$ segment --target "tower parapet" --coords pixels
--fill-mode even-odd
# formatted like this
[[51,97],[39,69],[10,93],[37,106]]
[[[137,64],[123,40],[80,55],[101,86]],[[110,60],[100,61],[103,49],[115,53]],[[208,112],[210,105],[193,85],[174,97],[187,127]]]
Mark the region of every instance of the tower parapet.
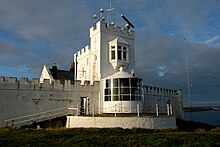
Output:
[[86,46],[78,51],[78,52],[74,54],[74,56],[77,55],[78,57],[81,56],[85,56],[89,54],[90,54],[90,48],[88,44],[87,46]]
[[118,26],[114,24],[110,24],[104,21],[99,21],[90,28],[90,38],[91,38],[95,35],[101,31],[102,32],[109,33],[113,35],[126,37],[127,38],[134,39],[135,35],[135,31],[134,31],[130,29],[128,29],[124,27],[123,28]]

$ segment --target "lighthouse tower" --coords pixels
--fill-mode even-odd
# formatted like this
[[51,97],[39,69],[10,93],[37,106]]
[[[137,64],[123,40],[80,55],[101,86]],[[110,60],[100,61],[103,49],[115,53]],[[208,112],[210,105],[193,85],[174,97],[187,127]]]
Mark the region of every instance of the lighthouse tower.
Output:
[[123,15],[122,16],[126,23],[124,27],[120,27],[112,23],[106,22],[103,16],[104,11],[100,8],[100,18],[97,20],[96,16],[94,16],[94,23],[90,30],[90,44],[76,53],[74,54],[75,68],[75,75],[77,80],[94,82],[92,81],[100,81],[100,96],[99,101],[100,113],[136,113],[138,109],[142,110],[142,79],[135,77],[134,71],[135,67],[135,51],[134,47],[135,33],[131,28],[135,27],[129,22],[127,18]]
[[120,67],[123,67],[123,70],[129,73],[135,69],[135,59],[134,40],[135,32],[127,25],[124,27],[120,27],[114,24],[113,22],[111,23],[106,22],[103,16],[104,11],[100,8],[100,17],[96,22],[96,16],[94,16],[95,22],[90,29],[90,45],[88,45],[84,48],[74,54],[75,68],[75,79],[83,81],[87,80],[92,82],[94,81],[98,81],[111,75],[118,71]]

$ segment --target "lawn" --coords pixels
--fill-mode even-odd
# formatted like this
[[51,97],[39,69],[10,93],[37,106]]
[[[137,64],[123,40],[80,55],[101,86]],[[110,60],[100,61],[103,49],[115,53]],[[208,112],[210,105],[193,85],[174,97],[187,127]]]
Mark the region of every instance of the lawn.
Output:
[[111,129],[97,129],[93,128],[87,129],[82,128],[78,129],[66,129],[62,128],[56,129],[23,129],[19,128],[15,129],[0,127],[0,147],[7,146],[55,146],[164,146],[196,146],[200,147],[205,146],[220,146],[220,128],[214,128],[208,131],[202,128],[191,131],[186,131],[174,129],[170,130],[159,130],[133,129],[109,128]]

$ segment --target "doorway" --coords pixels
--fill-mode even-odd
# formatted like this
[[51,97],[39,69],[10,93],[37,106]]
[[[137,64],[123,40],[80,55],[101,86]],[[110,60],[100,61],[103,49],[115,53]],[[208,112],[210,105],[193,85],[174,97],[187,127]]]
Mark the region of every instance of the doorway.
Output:
[[89,113],[89,101],[88,97],[81,97],[81,102],[80,111],[80,115],[88,115]]

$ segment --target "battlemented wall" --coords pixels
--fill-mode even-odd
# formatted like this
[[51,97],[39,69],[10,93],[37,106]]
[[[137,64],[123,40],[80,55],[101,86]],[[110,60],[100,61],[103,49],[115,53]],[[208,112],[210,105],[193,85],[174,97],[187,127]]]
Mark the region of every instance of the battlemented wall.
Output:
[[[81,103],[81,97],[88,97],[89,101],[89,114],[93,108],[98,108],[98,103],[99,93],[100,89],[99,82],[93,82],[93,85],[86,81],[85,81],[84,85],[81,85],[80,81],[76,81],[73,85],[70,80],[66,81],[62,85],[59,80],[55,80],[51,85],[49,80],[44,80],[44,83],[39,83],[39,79],[35,78],[30,83],[27,78],[22,78],[18,80],[17,78],[11,77],[10,78],[0,77],[0,124],[4,124],[4,120],[22,116],[33,114],[50,110],[67,107],[80,107]],[[94,109],[95,113],[99,113],[97,109]]]
[[99,22],[93,25],[94,26],[90,28],[90,38],[96,34],[99,33],[100,30],[99,29],[101,29],[101,31],[108,33],[111,33],[113,35],[122,36],[127,38],[131,38],[134,39],[135,33],[133,30],[128,30],[124,28],[122,28],[114,24],[110,24],[104,21],[99,21]]
[[183,114],[182,107],[182,91],[180,90],[176,90],[165,88],[156,87],[152,86],[148,86],[144,85],[143,88],[144,92],[143,97],[143,112],[148,113],[155,113],[156,115],[156,104],[158,107],[158,113],[161,114],[167,114],[168,108],[170,113],[173,115],[174,115],[179,118],[182,118]]

